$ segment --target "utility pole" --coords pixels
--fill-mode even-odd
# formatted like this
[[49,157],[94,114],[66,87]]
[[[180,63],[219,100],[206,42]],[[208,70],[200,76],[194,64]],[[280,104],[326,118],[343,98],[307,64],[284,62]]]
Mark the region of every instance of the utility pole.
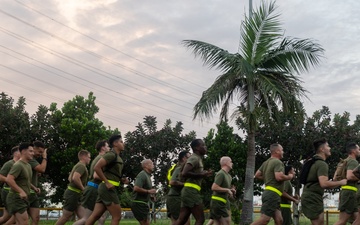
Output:
[[252,10],[253,12],[252,5],[252,0],[249,0],[249,18],[253,17],[252,16]]

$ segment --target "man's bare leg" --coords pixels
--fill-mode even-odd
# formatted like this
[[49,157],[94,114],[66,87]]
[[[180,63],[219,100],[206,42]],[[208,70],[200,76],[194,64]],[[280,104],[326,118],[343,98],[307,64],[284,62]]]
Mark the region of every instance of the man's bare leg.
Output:
[[[345,225],[350,218],[351,218],[353,214],[349,214],[345,212],[340,212],[339,214],[339,218],[337,222],[333,225]],[[357,215],[357,212],[356,213]]]
[[65,209],[63,209],[63,213],[61,217],[59,218],[55,224],[56,225],[63,225],[68,221],[70,220],[73,214],[73,212],[71,212]]
[[84,212],[83,218],[82,216],[81,219],[77,220],[74,224],[73,222],[73,225],[84,225],[86,221],[90,216],[92,213],[92,211],[88,209],[83,207],[84,206],[78,206],[81,207]]
[[218,219],[214,219],[214,224],[217,225],[230,225],[231,220],[230,217],[222,217]]
[[[171,216],[170,218],[171,220],[171,225],[174,225],[177,220]],[[190,225],[190,216],[185,224],[186,225]],[[208,224],[206,225],[210,225],[212,224]]]
[[277,225],[282,225],[283,223],[283,218],[280,210],[276,209],[278,210],[275,210],[274,217],[273,216],[274,220],[274,224]]
[[85,225],[93,225],[102,215],[106,210],[106,206],[104,204],[100,203],[96,203],[93,211],[88,219],[85,223]]
[[203,225],[205,221],[205,219],[203,209],[203,205],[201,204],[199,205],[195,205],[195,206],[191,208],[191,212],[194,217],[196,221],[195,220],[195,225]]
[[98,223],[96,224],[100,225],[104,225],[107,217],[108,217],[108,213],[109,212],[105,211],[102,216],[98,219]]
[[12,225],[16,223],[16,220],[14,215],[9,218],[11,219],[8,219],[4,225]]
[[11,216],[5,208],[4,208],[3,212],[3,216],[1,217],[0,218],[0,224],[2,224],[9,220],[11,217]]
[[264,214],[261,214],[260,218],[253,222],[251,225],[267,225],[269,222],[271,218],[271,217],[268,216]]
[[29,208],[28,210],[30,218],[32,219],[32,221],[31,225],[38,225],[40,218],[40,209],[38,208]]
[[107,209],[112,217],[111,223],[109,224],[114,225],[118,225],[121,219],[121,214],[122,210],[120,205],[118,204],[112,203],[111,205],[107,206],[106,205]]
[[324,225],[324,214],[323,212],[319,214],[318,218],[317,218],[313,220],[311,220],[312,225]]
[[27,211],[24,212],[20,214],[21,213],[15,213],[15,220],[17,225],[28,225],[29,217]]
[[188,221],[191,214],[191,210],[189,208],[185,207],[181,207],[179,217],[175,223],[175,225],[183,225]]

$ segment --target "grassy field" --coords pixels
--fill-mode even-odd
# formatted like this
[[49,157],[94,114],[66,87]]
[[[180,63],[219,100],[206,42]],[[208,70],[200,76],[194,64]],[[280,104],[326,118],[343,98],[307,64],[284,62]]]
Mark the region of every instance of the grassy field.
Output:
[[[125,225],[135,225],[140,223],[134,219],[122,219],[120,223],[120,224]],[[328,223],[326,223],[326,216],[325,219],[325,224],[333,224],[337,221],[338,217],[338,214],[329,214]],[[168,219],[158,219],[155,224],[154,222],[151,224],[162,225],[170,225],[170,220]],[[306,218],[303,216],[301,216],[300,219],[300,225],[311,225],[310,220]],[[51,225],[55,224],[56,220],[41,220],[39,224],[42,225]],[[258,218],[259,214],[254,214],[255,219]],[[273,221],[270,221],[269,225],[274,225]],[[69,225],[73,224],[73,222],[69,222],[65,225]],[[110,220],[108,220],[107,219],[106,224],[110,224]],[[194,224],[194,220],[192,218],[191,224]],[[205,223],[206,224],[207,220]]]

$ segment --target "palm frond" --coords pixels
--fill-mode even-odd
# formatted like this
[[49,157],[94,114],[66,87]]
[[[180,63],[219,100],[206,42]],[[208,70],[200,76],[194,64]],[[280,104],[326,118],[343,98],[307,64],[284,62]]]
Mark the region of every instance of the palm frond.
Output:
[[310,39],[284,38],[277,48],[271,50],[266,57],[260,66],[261,67],[269,69],[276,71],[280,70],[289,73],[295,73],[299,74],[307,71],[312,67],[317,66],[320,62],[324,54],[324,50],[321,45],[317,43]]
[[211,68],[215,67],[216,68],[223,72],[225,72],[232,68],[233,66],[236,62],[241,57],[238,53],[233,54],[221,48],[211,44],[205,42],[194,40],[183,40],[182,43],[187,48],[191,49],[195,57],[200,57],[204,63],[204,65],[206,65],[210,67]]
[[[219,76],[213,84],[208,89],[203,92],[202,96],[199,101],[194,108],[194,119],[199,116],[201,120],[211,117],[213,113],[216,113],[219,106],[225,101],[227,105],[231,102],[233,94],[236,89],[236,86],[240,85],[238,82],[239,79],[237,79],[239,75],[231,71]],[[227,118],[227,111],[228,107],[222,107],[222,118]]]
[[261,61],[263,57],[277,42],[282,35],[283,31],[281,28],[279,20],[279,14],[273,14],[276,8],[274,2],[270,2],[269,4],[262,2],[262,3],[258,10],[254,12],[250,18],[246,17],[244,22],[242,23],[241,32],[241,48],[243,57],[252,65],[254,65]]
[[306,90],[301,86],[302,82],[297,77],[290,74],[285,73],[281,72],[277,72],[261,71],[258,75],[259,77],[257,85],[257,91],[258,99],[264,100],[268,99],[272,101],[276,104],[282,106],[283,111],[288,111],[294,107],[290,106],[293,104],[292,102],[303,97],[306,97]]

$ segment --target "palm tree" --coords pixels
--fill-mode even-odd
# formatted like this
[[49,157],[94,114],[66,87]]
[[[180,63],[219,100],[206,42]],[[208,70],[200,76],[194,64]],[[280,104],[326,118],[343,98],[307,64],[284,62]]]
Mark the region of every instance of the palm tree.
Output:
[[198,117],[202,120],[210,118],[221,106],[220,119],[227,119],[230,104],[234,103],[238,106],[233,115],[246,123],[248,146],[243,205],[241,219],[241,224],[248,224],[252,222],[253,206],[253,179],[255,167],[255,134],[259,119],[266,117],[274,117],[274,112],[281,110],[291,112],[303,107],[299,99],[306,96],[306,91],[302,86],[298,75],[318,65],[325,50],[320,45],[309,39],[300,39],[284,37],[279,20],[279,14],[275,14],[275,2],[266,3],[263,1],[259,9],[255,10],[250,18],[246,17],[241,26],[241,35],[238,53],[231,53],[215,45],[195,40],[185,40],[181,42],[194,53],[195,57],[200,57],[209,68],[215,68],[221,71],[221,75],[219,75],[211,87],[204,91],[201,98],[194,108],[194,119]]

